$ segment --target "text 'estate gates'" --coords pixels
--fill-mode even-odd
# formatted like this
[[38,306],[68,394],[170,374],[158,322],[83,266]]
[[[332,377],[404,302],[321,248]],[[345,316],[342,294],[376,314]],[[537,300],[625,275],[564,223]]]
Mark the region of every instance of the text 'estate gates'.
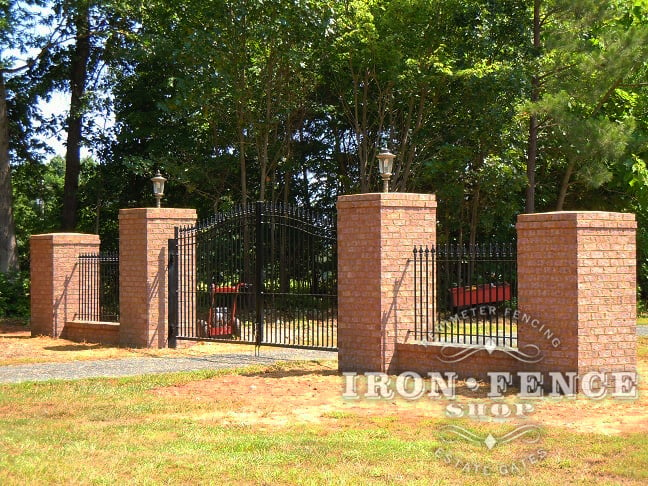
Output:
[[310,348],[336,349],[337,343],[337,267],[335,215],[286,205],[258,202],[220,213],[194,226],[176,228],[175,239],[169,240],[169,346],[174,347],[177,340],[213,340]]

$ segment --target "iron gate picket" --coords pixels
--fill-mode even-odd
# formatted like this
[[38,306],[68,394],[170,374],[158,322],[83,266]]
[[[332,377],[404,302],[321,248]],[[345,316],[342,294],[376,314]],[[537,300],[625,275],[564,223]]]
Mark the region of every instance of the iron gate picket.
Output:
[[175,238],[169,241],[169,345],[175,347],[177,340],[211,340],[335,350],[337,345],[337,280],[336,219],[334,214],[280,204],[257,202],[220,213],[194,226],[176,228]]

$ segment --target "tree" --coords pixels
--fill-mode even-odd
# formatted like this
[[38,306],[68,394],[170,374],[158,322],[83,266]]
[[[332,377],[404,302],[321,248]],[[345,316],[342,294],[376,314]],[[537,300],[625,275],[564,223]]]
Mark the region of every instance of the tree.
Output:
[[9,141],[9,125],[7,105],[7,92],[5,82],[5,71],[0,69],[0,273],[7,273],[18,270],[18,259],[13,212],[13,206]]
[[[313,0],[290,1],[274,0],[262,3],[250,1],[205,3],[197,2],[185,3],[181,9],[172,8],[163,2],[151,4],[142,18],[142,28],[130,40],[131,63],[128,70],[116,74],[117,120],[128,120],[129,127],[118,135],[125,143],[138,145],[136,152],[142,159],[164,163],[164,169],[191,191],[200,190],[202,195],[216,201],[226,199],[216,191],[228,190],[228,200],[278,199],[280,182],[290,178],[294,145],[305,122],[311,95],[316,85],[316,58],[312,46],[323,34],[328,24],[324,2]],[[144,87],[146,79],[150,88],[143,99],[131,98],[132,87]],[[159,136],[138,138],[139,128],[149,131],[152,118],[156,120],[153,131]],[[146,121],[141,110],[132,109],[146,101]],[[236,175],[239,183],[235,191],[230,181]],[[206,189],[205,180],[215,181]],[[239,167],[231,166],[235,159]]]
[[14,196],[14,211],[16,222],[16,234],[21,266],[29,267],[29,239],[32,234],[48,233],[59,229],[65,170],[65,161],[57,155],[46,164],[33,161],[23,163],[14,168],[12,181]]
[[71,57],[69,78],[71,98],[67,126],[67,132],[65,184],[62,217],[62,228],[69,231],[75,228],[78,216],[78,190],[81,161],[81,149],[83,122],[84,102],[90,57],[91,39],[90,12],[91,6],[89,2],[82,0],[72,7],[67,15],[72,18],[70,23],[74,26],[75,43]]
[[[12,170],[11,163],[12,154],[18,153],[22,148],[24,154],[29,137],[28,123],[19,123],[20,118],[24,121],[30,108],[30,102],[21,105],[17,91],[24,97],[27,87],[16,77],[29,69],[33,61],[21,61],[15,56],[23,53],[34,42],[34,38],[19,29],[31,27],[32,15],[29,10],[30,2],[20,3],[4,0],[0,4],[0,10],[3,14],[0,20],[0,43],[10,49],[0,51],[0,273],[9,273],[17,271],[19,267],[13,209],[13,200],[11,174]],[[47,48],[48,43],[40,52]]]
[[[96,2],[92,0],[58,0],[51,3],[51,10],[44,10],[41,15],[41,25],[50,27],[56,25],[64,37],[49,49],[39,60],[33,71],[32,81],[38,88],[40,96],[47,99],[53,91],[69,92],[70,97],[69,108],[65,119],[52,121],[65,133],[66,147],[65,159],[66,163],[64,202],[61,215],[61,227],[67,231],[74,230],[77,225],[78,217],[79,178],[81,167],[81,147],[88,144],[88,135],[92,133],[93,111],[97,107],[100,96],[96,87],[101,85],[104,60],[107,56],[105,40],[126,23],[119,15],[120,2]],[[95,89],[88,86],[91,81]],[[100,110],[107,109],[101,105]]]
[[620,85],[634,73],[644,61],[647,40],[645,28],[636,25],[626,29],[619,21],[619,6],[623,3],[582,0],[576,2],[557,0],[534,0],[533,17],[533,60],[530,79],[530,103],[524,106],[529,116],[529,135],[528,139],[526,212],[535,212],[536,198],[537,180],[538,162],[544,163],[544,173],[562,173],[561,180],[552,190],[555,210],[563,209],[570,187],[577,183],[598,187],[611,177],[606,165],[621,158],[632,131],[631,120],[608,120],[603,109]]

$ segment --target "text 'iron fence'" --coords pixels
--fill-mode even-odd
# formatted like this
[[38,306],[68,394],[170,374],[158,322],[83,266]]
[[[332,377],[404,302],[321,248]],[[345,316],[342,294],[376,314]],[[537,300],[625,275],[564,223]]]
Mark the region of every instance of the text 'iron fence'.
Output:
[[78,320],[108,322],[119,322],[119,255],[115,252],[103,252],[92,254],[81,254],[78,259],[80,284],[79,289],[79,308],[77,316]]
[[414,339],[426,342],[468,344],[517,347],[517,325],[516,321],[517,297],[517,264],[515,243],[478,244],[470,247],[448,244],[431,247],[414,248],[414,310],[415,316]]

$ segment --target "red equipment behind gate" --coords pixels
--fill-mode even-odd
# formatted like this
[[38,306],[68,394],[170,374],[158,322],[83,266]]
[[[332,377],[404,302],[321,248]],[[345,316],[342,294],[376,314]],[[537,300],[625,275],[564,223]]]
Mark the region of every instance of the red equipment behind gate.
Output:
[[[249,284],[241,283],[234,286],[218,287],[214,282],[210,286],[210,293],[211,299],[208,320],[208,327],[207,331],[208,337],[226,337],[231,336],[240,337],[240,324],[236,316],[238,295],[241,289],[247,289]],[[231,304],[230,308],[217,306],[216,298],[217,294],[230,294],[232,298]]]

